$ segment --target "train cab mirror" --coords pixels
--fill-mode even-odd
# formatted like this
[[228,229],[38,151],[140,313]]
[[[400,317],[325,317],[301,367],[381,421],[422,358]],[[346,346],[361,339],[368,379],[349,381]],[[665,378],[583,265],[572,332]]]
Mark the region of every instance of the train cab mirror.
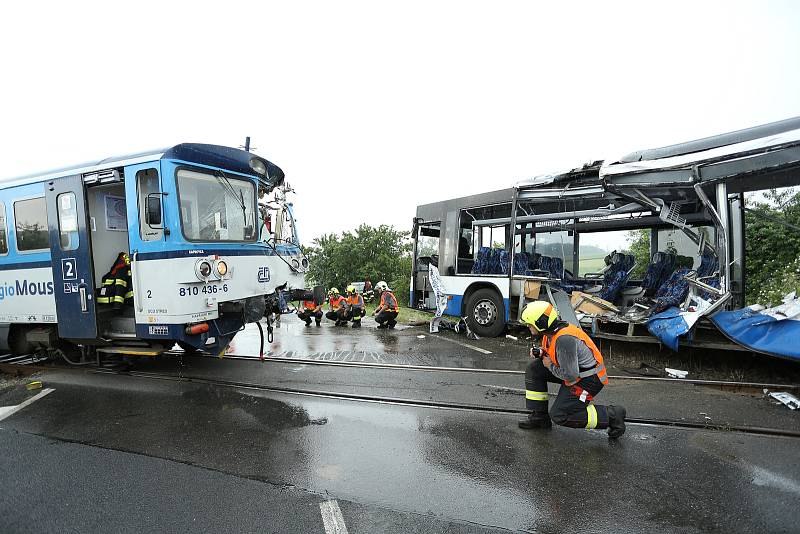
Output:
[[159,195],[155,194],[149,194],[146,199],[145,208],[145,222],[150,226],[160,226],[162,223],[161,199]]

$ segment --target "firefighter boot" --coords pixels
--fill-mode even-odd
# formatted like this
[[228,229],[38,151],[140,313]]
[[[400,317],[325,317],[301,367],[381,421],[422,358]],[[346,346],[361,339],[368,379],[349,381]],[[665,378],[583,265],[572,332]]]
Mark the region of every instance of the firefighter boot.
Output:
[[518,426],[523,429],[548,429],[552,427],[552,422],[547,412],[545,413],[531,412],[526,418],[518,422]]
[[361,327],[361,323],[360,319],[354,319],[352,323],[352,328],[359,328]]
[[625,421],[626,411],[623,406],[617,406],[609,405],[607,409],[609,425],[608,428],[608,434],[609,438],[614,439],[618,438],[624,434],[625,430]]

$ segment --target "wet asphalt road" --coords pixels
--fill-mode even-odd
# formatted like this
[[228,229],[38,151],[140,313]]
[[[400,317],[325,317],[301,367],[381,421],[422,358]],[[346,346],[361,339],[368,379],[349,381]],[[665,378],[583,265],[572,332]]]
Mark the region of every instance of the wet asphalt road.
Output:
[[[0,481],[0,532],[76,531],[324,532],[319,503],[336,499],[349,532],[483,532],[488,531],[575,532],[794,532],[800,513],[795,504],[800,493],[800,468],[795,460],[800,440],[727,432],[630,425],[623,439],[610,443],[603,432],[557,428],[545,433],[518,430],[515,416],[466,410],[427,408],[268,392],[255,389],[91,372],[51,370],[37,377],[55,391],[0,422]],[[297,358],[297,362],[279,363],[176,356],[141,365],[141,369],[169,376],[212,378],[281,387],[516,408],[523,406],[521,376],[510,374],[351,368],[313,365],[302,358],[518,369],[526,363],[524,344],[496,340],[480,342],[431,336],[422,328],[388,331],[306,327],[285,318],[277,334],[272,354]],[[601,393],[600,401],[624,401],[633,415],[672,416],[796,428],[796,414],[756,397],[685,386],[676,389],[618,381]],[[0,388],[0,407],[15,405],[33,396],[19,382]],[[235,353],[258,354],[251,331],[236,339]],[[466,345],[492,351],[488,355]]]
[[[332,392],[375,395],[507,408],[524,408],[524,378],[519,374],[420,371],[401,373],[394,369],[356,369],[342,367],[303,365],[304,360],[448,367],[452,368],[523,371],[529,360],[527,354],[530,343],[502,338],[472,341],[448,331],[430,335],[425,327],[404,328],[392,331],[374,329],[374,321],[366,317],[362,329],[341,328],[324,321],[321,327],[307,327],[293,316],[284,317],[267,354],[267,362],[260,367],[252,362],[228,361],[222,374],[215,360],[183,359],[179,364],[166,362],[144,365],[143,369],[170,373],[304,389],[312,388]],[[610,386],[605,388],[598,398],[598,403],[625,405],[630,417],[692,423],[717,427],[748,426],[775,428],[800,432],[800,418],[793,412],[767,398],[761,390],[727,391],[688,384],[612,379]],[[231,354],[258,357],[259,336],[253,324],[236,337],[229,350]],[[298,364],[268,362],[269,357],[298,359]],[[550,384],[551,396],[557,392],[558,386]]]
[[499,529],[557,532],[568,530],[608,532],[792,531],[800,515],[795,504],[800,493],[800,466],[795,462],[798,440],[720,432],[632,426],[622,441],[609,442],[604,433],[558,428],[542,433],[519,430],[512,416],[326,399],[125,376],[45,373],[42,378],[54,392],[0,423],[0,439],[4,452],[0,470],[7,489],[0,498],[0,517],[10,532],[54,530],[158,530],[313,532],[322,530],[313,505],[332,498],[361,507],[362,513],[342,512],[350,532],[388,531],[384,523],[396,525],[397,531],[452,532]]

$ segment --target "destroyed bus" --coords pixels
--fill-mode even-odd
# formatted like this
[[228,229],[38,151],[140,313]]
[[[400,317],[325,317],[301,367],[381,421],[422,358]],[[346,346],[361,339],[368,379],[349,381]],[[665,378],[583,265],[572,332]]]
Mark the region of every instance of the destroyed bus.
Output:
[[285,194],[284,173],[277,165],[247,151],[216,145],[185,143],[164,149],[111,158],[0,182],[0,350],[20,354],[43,351],[80,352],[73,356],[85,359],[107,353],[129,356],[151,356],[172,348],[176,342],[187,351],[203,350],[220,355],[243,326],[264,317],[270,297],[280,288],[302,288],[308,264],[301,251]]
[[[800,184],[800,117],[752,128],[666,147],[634,152],[616,161],[599,161],[564,173],[539,177],[502,190],[418,206],[413,228],[414,246],[410,301],[412,307],[435,310],[437,299],[429,278],[436,267],[447,303],[444,313],[465,318],[470,328],[480,336],[499,336],[508,323],[518,323],[525,305],[536,298],[551,301],[565,320],[581,325],[594,337],[619,340],[665,343],[676,351],[680,345],[751,350],[800,360],[799,348],[788,346],[787,336],[800,334],[800,301],[790,294],[778,308],[745,307],[745,242],[744,227],[745,193]],[[649,251],[637,260],[623,245],[632,230],[649,239]]]

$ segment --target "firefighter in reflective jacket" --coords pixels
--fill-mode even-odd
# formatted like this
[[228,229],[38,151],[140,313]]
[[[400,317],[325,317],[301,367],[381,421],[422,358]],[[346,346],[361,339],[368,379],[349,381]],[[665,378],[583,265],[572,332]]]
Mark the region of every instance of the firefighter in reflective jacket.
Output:
[[305,300],[302,305],[302,309],[297,311],[297,315],[301,320],[305,321],[306,326],[310,326],[313,318],[317,326],[320,326],[323,315],[322,308],[322,304],[317,305],[313,300]]
[[347,319],[352,321],[352,327],[357,328],[361,327],[361,319],[366,313],[363,296],[357,292],[355,286],[349,285],[346,289],[346,295]]
[[330,320],[335,321],[336,326],[347,325],[347,315],[345,298],[340,295],[338,289],[334,287],[328,293],[328,297],[329,311],[324,315]]
[[379,305],[373,313],[376,317],[375,319],[378,324],[377,328],[381,329],[386,328],[393,329],[397,323],[396,319],[399,313],[398,301],[392,291],[388,288],[388,284],[384,281],[379,281],[375,287],[375,291],[379,293],[380,297],[380,301]]
[[121,252],[118,256],[111,270],[102,277],[102,284],[97,299],[98,304],[110,304],[116,309],[120,308],[124,305],[133,305],[133,289],[130,264],[130,259],[127,253]]
[[[536,301],[527,305],[522,314],[522,321],[527,324],[534,337],[541,337],[541,348],[531,348],[532,360],[527,367],[525,376],[526,394],[526,406],[531,414],[518,424],[523,429],[550,428],[553,422],[567,427],[593,429],[608,429],[609,438],[619,438],[625,431],[625,408],[621,406],[605,406],[593,403],[594,398],[608,382],[602,354],[590,338],[578,327],[560,320],[557,310],[548,302]],[[561,386],[552,407],[548,413],[548,395],[547,382],[559,383]]]

